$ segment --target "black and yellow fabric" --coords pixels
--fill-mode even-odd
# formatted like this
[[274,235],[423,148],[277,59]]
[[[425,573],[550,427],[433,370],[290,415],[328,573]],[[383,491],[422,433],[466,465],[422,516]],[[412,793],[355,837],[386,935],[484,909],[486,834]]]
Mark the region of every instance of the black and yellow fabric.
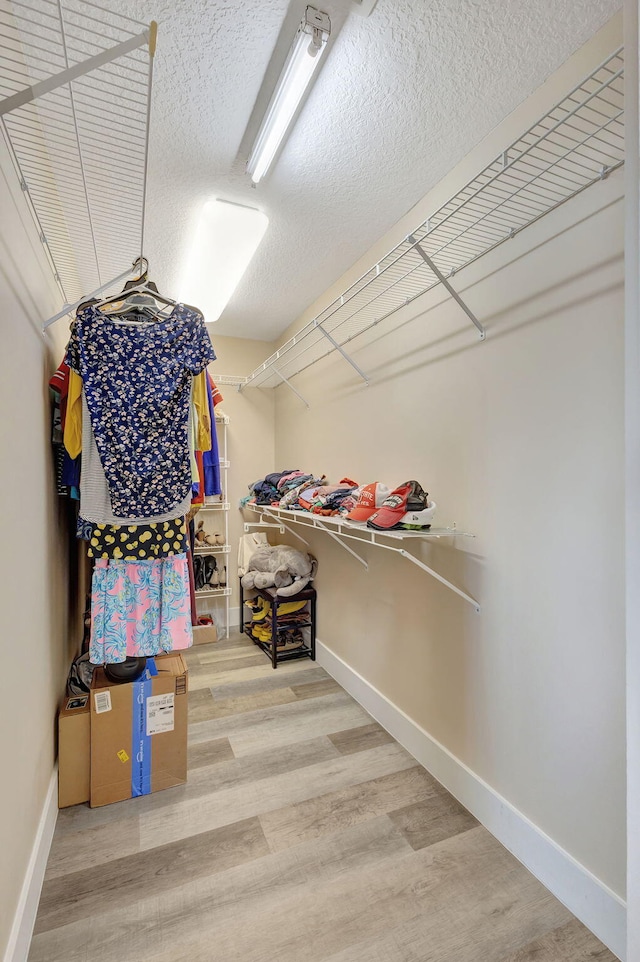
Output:
[[129,561],[162,558],[185,553],[187,549],[187,525],[185,517],[168,521],[156,522],[145,525],[125,525],[95,524],[88,546],[88,556],[96,558],[110,558]]
[[[271,606],[267,600],[260,597],[246,601],[245,605],[250,608],[252,612],[252,622],[260,622],[267,618],[271,613]],[[307,603],[306,600],[297,600],[299,601],[282,602],[277,605],[277,616],[280,621],[286,616],[291,615],[304,609]]]

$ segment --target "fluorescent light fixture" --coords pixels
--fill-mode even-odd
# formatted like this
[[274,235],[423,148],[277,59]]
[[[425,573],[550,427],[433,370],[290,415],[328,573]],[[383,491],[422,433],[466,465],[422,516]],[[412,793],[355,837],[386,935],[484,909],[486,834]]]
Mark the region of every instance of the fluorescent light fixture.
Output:
[[267,173],[290,126],[303,97],[313,78],[325,49],[330,32],[330,19],[326,14],[308,5],[304,18],[299,27],[248,160],[247,170],[256,185]]
[[203,206],[190,249],[180,289],[180,301],[197,306],[202,311],[206,322],[213,322],[219,318],[242,278],[266,231],[269,218],[259,210],[218,199],[207,201]]

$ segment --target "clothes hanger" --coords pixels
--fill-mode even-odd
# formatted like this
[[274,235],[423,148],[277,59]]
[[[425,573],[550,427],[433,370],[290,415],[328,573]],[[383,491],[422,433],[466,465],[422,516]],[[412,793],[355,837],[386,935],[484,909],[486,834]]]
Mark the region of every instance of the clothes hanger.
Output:
[[[89,305],[101,310],[112,305],[118,305],[104,312],[110,315],[128,316],[132,321],[139,321],[144,320],[151,321],[163,319],[170,315],[164,314],[158,304],[173,308],[177,307],[177,302],[159,293],[156,283],[148,279],[149,260],[145,257],[140,255],[131,265],[134,272],[138,267],[142,272],[135,278],[125,283],[123,290],[117,294],[106,297],[100,300],[89,301],[82,304],[79,310]],[[193,312],[203,317],[202,312],[197,308],[190,305],[183,305]]]
[[102,309],[111,305],[120,305],[108,311],[109,314],[125,314],[133,312],[155,319],[160,313],[157,307],[157,303],[172,307],[177,306],[175,301],[160,294],[154,282],[148,280],[148,271],[149,263],[147,258],[139,257],[131,264],[134,271],[138,266],[144,269],[140,275],[134,279],[125,283],[124,289],[117,294],[109,296],[92,304],[98,309]]

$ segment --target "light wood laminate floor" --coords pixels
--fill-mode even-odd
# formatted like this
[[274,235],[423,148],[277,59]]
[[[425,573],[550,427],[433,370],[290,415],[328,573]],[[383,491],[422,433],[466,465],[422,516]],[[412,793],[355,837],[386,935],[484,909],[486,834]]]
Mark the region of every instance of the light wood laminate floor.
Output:
[[189,651],[190,705],[189,780],[185,786],[93,810],[83,804],[59,813],[28,962],[379,962],[614,962],[615,957],[580,923],[341,688],[320,668],[309,660],[287,662],[274,671],[266,657],[245,637],[237,634],[228,640]]

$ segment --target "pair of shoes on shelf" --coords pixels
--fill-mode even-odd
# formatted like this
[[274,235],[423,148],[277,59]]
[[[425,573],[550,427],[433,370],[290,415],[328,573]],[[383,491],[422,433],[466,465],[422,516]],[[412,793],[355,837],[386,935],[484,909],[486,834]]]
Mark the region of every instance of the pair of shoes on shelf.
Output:
[[218,567],[215,558],[212,558],[214,565],[210,576],[208,580],[209,585],[214,588],[225,588],[227,583],[226,570],[226,566],[223,565]]
[[202,519],[198,525],[195,535],[195,542],[197,547],[215,546],[216,544],[215,537],[208,534],[204,529],[204,522]]
[[[292,629],[279,632],[276,645],[278,653],[296,650],[305,647],[304,637],[302,633],[299,629]],[[250,629],[253,638],[263,643],[271,646],[272,640],[271,630],[264,626],[251,624]]]
[[277,642],[277,652],[283,652],[295,650],[304,647],[304,638],[302,632],[298,629],[293,629],[291,630],[286,630],[279,635]]
[[[202,555],[193,557],[195,591],[204,590],[210,587],[219,587],[220,582],[217,567],[217,562],[215,556],[211,555]],[[226,585],[226,568],[224,580]]]
[[220,532],[214,532],[213,534],[209,534],[204,528],[204,522],[202,519],[198,524],[195,534],[195,547],[220,547],[225,545],[225,535]]

